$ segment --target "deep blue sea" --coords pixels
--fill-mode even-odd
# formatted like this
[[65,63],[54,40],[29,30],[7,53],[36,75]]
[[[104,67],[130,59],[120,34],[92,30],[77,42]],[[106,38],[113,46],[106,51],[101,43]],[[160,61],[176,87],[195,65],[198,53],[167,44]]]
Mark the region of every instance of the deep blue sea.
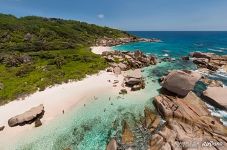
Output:
[[130,33],[143,38],[157,38],[163,41],[159,43],[143,43],[145,42],[135,43],[118,47],[119,48],[128,50],[139,49],[145,52],[151,53],[159,56],[160,55],[168,54],[172,57],[184,56],[189,54],[189,52],[196,51],[206,52],[210,52],[222,55],[227,53],[227,32],[208,32],[202,31],[204,32],[174,31],[132,31],[128,32]]
[[[168,57],[175,58],[176,60],[175,62],[169,63],[163,66],[157,66],[157,68],[151,72],[161,72],[157,76],[164,75],[168,70],[179,69],[189,69],[196,70],[196,66],[189,62],[185,62],[181,60],[181,56],[186,56],[195,51],[207,52],[214,53],[220,55],[227,55],[227,31],[223,32],[219,31],[180,31],[128,31],[132,34],[142,38],[158,38],[163,42],[155,43],[140,42],[127,44],[114,47],[115,50],[128,50],[132,51],[136,50],[140,50],[148,54],[154,55],[161,59],[161,58]],[[221,73],[214,73],[212,78],[220,80],[227,85],[227,78]]]
[[[136,93],[128,94],[120,98],[118,93],[104,93],[101,95],[96,95],[99,100],[88,99],[89,103],[86,103],[86,107],[77,108],[68,113],[66,113],[48,125],[38,128],[34,131],[29,132],[14,144],[10,143],[6,147],[6,149],[31,150],[49,149],[60,150],[67,148],[74,150],[105,150],[107,142],[113,137],[117,137],[118,133],[122,133],[122,120],[126,120],[129,124],[135,124],[135,122],[142,114],[145,106],[155,111],[154,107],[152,103],[153,97],[158,95],[160,87],[158,80],[161,76],[165,75],[168,71],[176,69],[186,69],[197,70],[196,66],[191,61],[187,62],[181,60],[180,57],[188,55],[190,52],[195,51],[210,52],[222,55],[227,54],[227,32],[129,32],[132,34],[145,38],[157,38],[163,41],[162,42],[156,43],[147,43],[143,42],[133,43],[113,47],[113,49],[120,50],[128,50],[132,51],[137,50],[141,50],[146,53],[155,55],[160,59],[164,57],[171,57],[177,60],[170,62],[162,62],[150,67],[144,69],[143,74],[146,81],[146,88]],[[218,109],[208,105],[209,109],[213,115],[219,117],[227,126],[227,112]],[[211,74],[209,78],[214,78],[223,81],[227,86],[227,75],[220,72]],[[201,82],[195,87],[195,92],[199,93],[206,88]],[[140,137],[146,136],[138,134],[138,149],[146,149],[142,147],[148,142],[141,143]]]

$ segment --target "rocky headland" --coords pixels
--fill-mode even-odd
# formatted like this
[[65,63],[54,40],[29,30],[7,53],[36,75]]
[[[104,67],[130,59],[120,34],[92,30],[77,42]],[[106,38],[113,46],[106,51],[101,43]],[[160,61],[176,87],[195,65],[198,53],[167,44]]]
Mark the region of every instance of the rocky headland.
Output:
[[122,83],[123,87],[125,86],[131,88],[131,91],[136,91],[144,88],[145,87],[145,83],[140,69],[152,65],[156,65],[157,61],[157,59],[155,56],[151,55],[147,55],[142,52],[138,50],[137,50],[133,52],[127,51],[107,51],[102,53],[102,55],[106,60],[108,63],[110,67],[108,69],[107,67],[107,72],[113,72],[117,75],[124,74],[125,80],[124,78],[124,83]]
[[196,52],[192,52],[194,53],[190,53],[190,55],[193,59],[193,63],[194,63],[200,68],[205,68],[211,71],[216,71],[220,69],[223,69],[226,73],[227,69],[227,55],[222,55],[222,56],[214,54],[215,53],[208,53]]

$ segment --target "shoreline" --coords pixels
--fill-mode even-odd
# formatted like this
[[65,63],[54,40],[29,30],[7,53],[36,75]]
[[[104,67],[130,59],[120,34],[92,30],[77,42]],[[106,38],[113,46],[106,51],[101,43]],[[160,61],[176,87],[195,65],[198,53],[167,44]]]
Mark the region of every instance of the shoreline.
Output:
[[[43,91],[39,91],[26,97],[22,100],[21,98],[13,101],[4,105],[0,106],[0,114],[4,114],[0,119],[0,126],[5,126],[4,130],[0,132],[0,138],[3,139],[0,143],[4,141],[9,141],[13,138],[14,140],[18,136],[29,130],[35,129],[35,123],[27,124],[23,126],[9,127],[8,125],[8,121],[10,118],[23,113],[28,110],[43,103],[45,112],[41,120],[43,127],[49,123],[54,120],[58,117],[71,110],[84,105],[87,101],[86,100],[102,93],[110,91],[118,94],[123,87],[121,85],[124,79],[124,74],[119,75],[115,75],[114,73],[103,70],[96,74],[88,76],[80,81],[74,81],[53,86],[48,88]],[[110,51],[112,47],[100,47],[93,47],[93,53],[99,54],[105,51]],[[119,82],[116,87],[113,87],[114,80],[118,80]]]

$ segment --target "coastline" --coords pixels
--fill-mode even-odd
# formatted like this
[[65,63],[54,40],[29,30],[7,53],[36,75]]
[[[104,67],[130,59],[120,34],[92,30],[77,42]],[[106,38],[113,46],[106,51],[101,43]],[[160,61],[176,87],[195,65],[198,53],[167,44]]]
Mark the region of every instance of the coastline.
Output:
[[[44,126],[58,117],[71,110],[81,106],[86,105],[87,99],[91,98],[95,98],[95,96],[109,91],[114,92],[118,94],[122,87],[121,85],[124,79],[123,74],[117,75],[111,72],[101,71],[99,73],[94,75],[88,76],[84,79],[80,81],[74,81],[55,86],[48,88],[43,91],[39,91],[29,96],[24,98],[23,100],[19,99],[13,101],[7,104],[0,106],[0,114],[4,114],[0,119],[0,125],[5,126],[4,130],[0,132],[0,139],[5,139],[0,142],[9,141],[13,138],[13,139],[29,130],[33,130],[35,127],[34,123],[28,125],[12,127],[8,127],[8,119],[15,116],[25,112],[26,111],[43,103],[45,112],[43,117],[41,121]],[[92,47],[92,52],[97,53],[95,54],[100,54],[104,51],[109,51],[112,49],[109,47]],[[118,80],[119,82],[116,87],[113,87],[114,80]]]

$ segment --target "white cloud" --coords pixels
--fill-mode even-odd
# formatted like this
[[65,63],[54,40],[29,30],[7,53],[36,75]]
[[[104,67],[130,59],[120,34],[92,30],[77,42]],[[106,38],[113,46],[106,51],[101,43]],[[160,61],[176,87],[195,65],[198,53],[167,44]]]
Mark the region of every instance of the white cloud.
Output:
[[98,14],[97,17],[100,19],[102,19],[106,16],[103,14]]

